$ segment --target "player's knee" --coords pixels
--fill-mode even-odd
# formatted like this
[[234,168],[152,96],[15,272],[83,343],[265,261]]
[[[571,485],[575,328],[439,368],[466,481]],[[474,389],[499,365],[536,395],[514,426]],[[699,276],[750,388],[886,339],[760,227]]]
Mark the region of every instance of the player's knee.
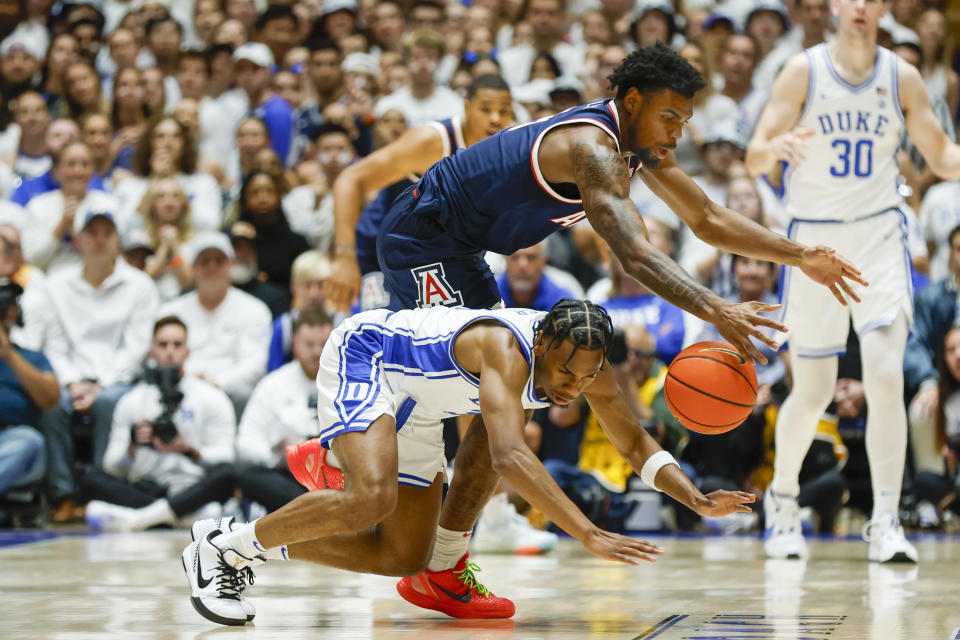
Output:
[[398,495],[396,478],[383,478],[385,479],[358,486],[353,490],[347,490],[352,494],[350,502],[355,506],[355,517],[370,521],[362,526],[369,526],[381,522],[396,509]]

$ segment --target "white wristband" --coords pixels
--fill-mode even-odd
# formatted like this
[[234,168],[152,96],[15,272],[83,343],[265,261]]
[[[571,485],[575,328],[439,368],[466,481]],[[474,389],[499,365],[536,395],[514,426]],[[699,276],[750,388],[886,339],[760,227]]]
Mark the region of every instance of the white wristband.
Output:
[[658,491],[663,491],[655,485],[655,479],[657,474],[662,467],[671,464],[678,464],[672,455],[665,450],[661,450],[650,456],[645,462],[641,470],[640,475],[643,482],[652,488]]

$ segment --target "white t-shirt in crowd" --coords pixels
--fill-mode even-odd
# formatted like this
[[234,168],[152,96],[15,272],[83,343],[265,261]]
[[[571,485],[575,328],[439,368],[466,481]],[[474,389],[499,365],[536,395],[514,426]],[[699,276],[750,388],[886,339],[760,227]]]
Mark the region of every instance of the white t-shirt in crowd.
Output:
[[174,494],[196,483],[204,474],[203,466],[233,462],[236,425],[233,405],[226,394],[212,385],[194,377],[185,376],[177,386],[184,396],[172,418],[177,431],[188,445],[200,452],[199,464],[180,454],[158,452],[149,447],[139,447],[129,456],[132,426],[142,420],[154,421],[163,413],[159,388],[152,384],[140,383],[122,396],[115,407],[109,441],[103,460],[103,469],[116,477],[134,482],[143,479],[148,479],[168,487]]
[[118,258],[112,274],[95,290],[82,276],[82,263],[65,267],[49,277],[47,281],[48,296],[56,321],[51,323],[45,352],[57,374],[60,383],[65,385],[83,379],[95,379],[104,387],[119,382],[129,382],[139,370],[151,343],[153,324],[157,317],[158,297],[152,280],[145,273],[128,265],[122,258]]
[[375,113],[378,118],[392,108],[404,113],[409,128],[426,122],[464,116],[464,99],[457,93],[446,87],[437,85],[433,93],[425,99],[417,99],[411,93],[409,88],[402,88],[380,99],[375,106]]
[[317,389],[315,380],[306,375],[298,361],[293,360],[267,375],[257,384],[245,408],[239,427],[236,445],[238,463],[273,468],[283,465],[285,460],[285,448],[287,444],[303,441],[319,434],[318,416],[316,406]]
[[272,319],[268,307],[258,299],[232,286],[215,311],[208,311],[202,306],[195,291],[185,294],[162,306],[159,315],[177,315],[188,327],[188,344],[191,353],[183,367],[188,374],[200,375],[210,380],[229,394],[248,395],[265,372],[272,325]]

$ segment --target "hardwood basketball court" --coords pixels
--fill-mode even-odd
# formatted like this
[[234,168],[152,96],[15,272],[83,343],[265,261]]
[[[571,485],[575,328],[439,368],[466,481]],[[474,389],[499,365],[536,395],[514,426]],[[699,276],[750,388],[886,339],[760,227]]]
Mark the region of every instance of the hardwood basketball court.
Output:
[[354,574],[301,563],[275,563],[258,569],[255,585],[246,592],[258,610],[255,622],[239,628],[220,627],[201,618],[192,608],[179,556],[190,535],[184,531],[123,534],[0,532],[0,638],[12,640],[134,638],[165,640],[252,638],[286,639],[359,638],[426,640],[435,638],[502,639],[744,640],[789,639],[960,640],[960,538],[943,536],[914,537],[921,559],[919,566],[870,564],[866,560],[866,544],[855,540],[819,539],[811,542],[811,559],[805,562],[764,560],[760,541],[754,537],[655,537],[667,552],[657,563],[634,568],[596,560],[574,541],[565,538],[553,554],[535,557],[479,555],[473,558],[482,567],[481,580],[495,592],[515,599],[518,614],[510,621],[460,621],[413,607],[397,596],[392,578]]

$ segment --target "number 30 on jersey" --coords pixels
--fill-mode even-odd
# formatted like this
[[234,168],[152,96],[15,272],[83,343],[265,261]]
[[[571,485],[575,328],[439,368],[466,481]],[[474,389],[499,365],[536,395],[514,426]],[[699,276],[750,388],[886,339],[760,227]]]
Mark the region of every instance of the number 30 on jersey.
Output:
[[847,177],[852,172],[856,178],[867,178],[871,176],[872,170],[872,162],[873,140],[867,139],[852,141],[848,139],[838,138],[833,141],[831,147],[839,153],[836,161],[830,166],[830,174],[835,177]]

